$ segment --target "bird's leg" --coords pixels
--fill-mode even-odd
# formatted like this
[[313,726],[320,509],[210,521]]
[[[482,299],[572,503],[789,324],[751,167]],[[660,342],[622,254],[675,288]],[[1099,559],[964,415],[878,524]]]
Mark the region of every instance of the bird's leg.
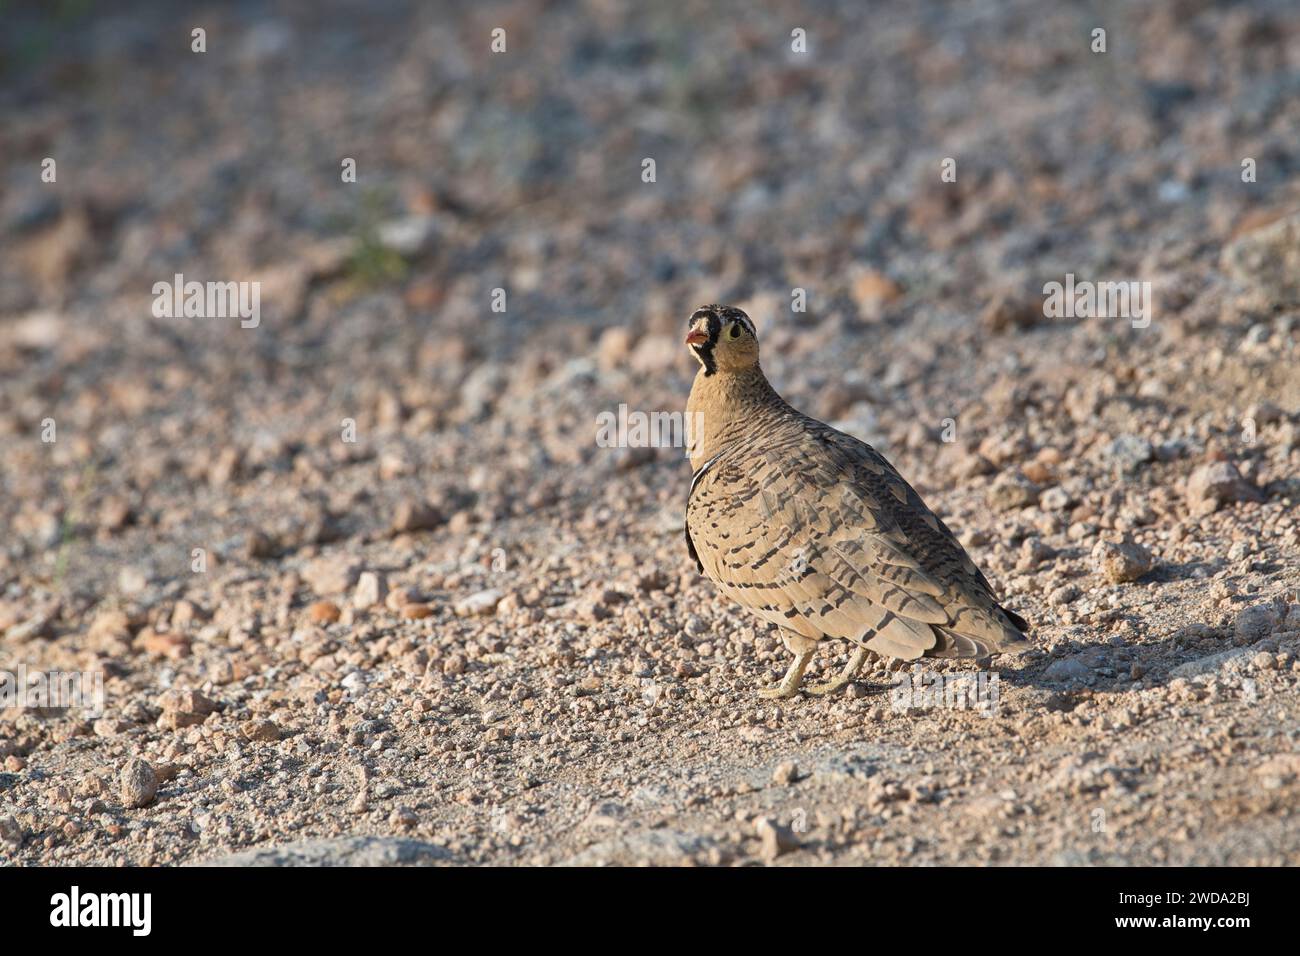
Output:
[[829,682],[808,686],[808,692],[817,695],[826,695],[836,692],[852,681],[871,652],[865,647],[858,645],[847,664],[838,676]]
[[779,684],[774,687],[762,688],[758,692],[761,697],[772,699],[788,698],[797,694],[805,670],[811,660],[815,650],[816,642],[793,633],[783,631],[782,636],[784,645],[795,657]]

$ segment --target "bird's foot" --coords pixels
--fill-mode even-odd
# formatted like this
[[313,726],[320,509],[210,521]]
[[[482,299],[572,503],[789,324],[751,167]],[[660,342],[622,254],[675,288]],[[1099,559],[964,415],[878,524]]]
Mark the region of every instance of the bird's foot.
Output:
[[840,690],[852,681],[870,653],[865,647],[857,647],[846,666],[837,677],[827,682],[810,686],[806,688],[809,693],[819,696],[829,695]]
[[837,677],[836,679],[823,683],[810,685],[804,689],[810,694],[817,696],[826,696],[834,693],[840,690],[850,683],[853,678],[847,678]]
[[778,685],[767,688],[761,688],[758,692],[760,697],[767,699],[783,699],[791,697],[797,694],[805,670],[814,653],[810,649],[795,654],[795,659]]

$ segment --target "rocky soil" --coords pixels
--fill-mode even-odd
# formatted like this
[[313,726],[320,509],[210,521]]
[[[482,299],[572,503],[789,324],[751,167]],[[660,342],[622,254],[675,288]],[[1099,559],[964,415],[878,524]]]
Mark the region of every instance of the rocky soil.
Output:
[[[233,863],[546,864],[1276,864],[1300,862],[1300,186],[1300,11],[1284,0],[1224,5],[1201,0],[1049,10],[1042,3],[647,5],[619,2],[326,6],[287,1],[263,5],[114,4],[112,11],[6,11],[0,92],[0,671],[101,674],[104,711],[0,704],[0,861],[20,865]],[[774,633],[720,599],[687,559],[681,527],[690,469],[680,448],[605,448],[595,440],[601,412],[680,411],[695,367],[679,340],[691,309],[713,300],[743,305],[758,324],[768,376],[794,404],[879,446],[956,531],[1012,607],[1033,622],[1036,649],[1013,666],[984,665],[985,705],[898,689],[978,673],[973,663],[870,673],[836,698],[758,699],[787,663]],[[174,277],[261,283],[261,319],[154,316],[151,288]],[[1151,321],[1046,317],[1043,284],[1078,280],[1151,282]],[[830,646],[817,670],[843,663],[845,647]],[[1107,53],[1089,50],[1096,26],[1107,29]]]

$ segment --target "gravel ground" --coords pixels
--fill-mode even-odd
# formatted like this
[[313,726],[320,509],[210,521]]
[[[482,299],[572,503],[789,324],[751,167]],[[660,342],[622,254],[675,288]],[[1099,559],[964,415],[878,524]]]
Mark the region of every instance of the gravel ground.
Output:
[[[101,674],[104,711],[0,705],[0,861],[16,864],[1279,864],[1300,862],[1300,476],[1300,14],[1290,2],[1045,5],[1036,2],[708,5],[512,2],[507,4],[366,4],[113,5],[113,12],[6,12],[0,91],[0,669]],[[692,308],[715,300],[744,306],[758,324],[768,376],[795,405],[877,445],[951,525],[1015,610],[1033,621],[1035,650],[1012,667],[927,661],[924,672],[875,670],[834,698],[758,699],[787,663],[775,634],[721,599],[687,559],[681,528],[690,469],[681,448],[605,447],[595,439],[600,413],[680,411],[696,366],[679,341]],[[261,319],[157,316],[152,287],[180,272],[187,280],[260,282]],[[1151,319],[1048,317],[1043,286],[1066,278],[1150,282]],[[983,675],[986,700],[963,708],[959,677]],[[845,660],[835,644],[816,663],[825,673]]]

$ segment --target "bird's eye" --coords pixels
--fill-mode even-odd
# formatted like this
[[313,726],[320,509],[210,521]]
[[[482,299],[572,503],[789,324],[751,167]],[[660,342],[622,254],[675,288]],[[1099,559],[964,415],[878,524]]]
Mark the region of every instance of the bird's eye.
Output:
[[729,337],[734,339],[740,336],[740,327],[739,323],[733,323],[730,328]]

